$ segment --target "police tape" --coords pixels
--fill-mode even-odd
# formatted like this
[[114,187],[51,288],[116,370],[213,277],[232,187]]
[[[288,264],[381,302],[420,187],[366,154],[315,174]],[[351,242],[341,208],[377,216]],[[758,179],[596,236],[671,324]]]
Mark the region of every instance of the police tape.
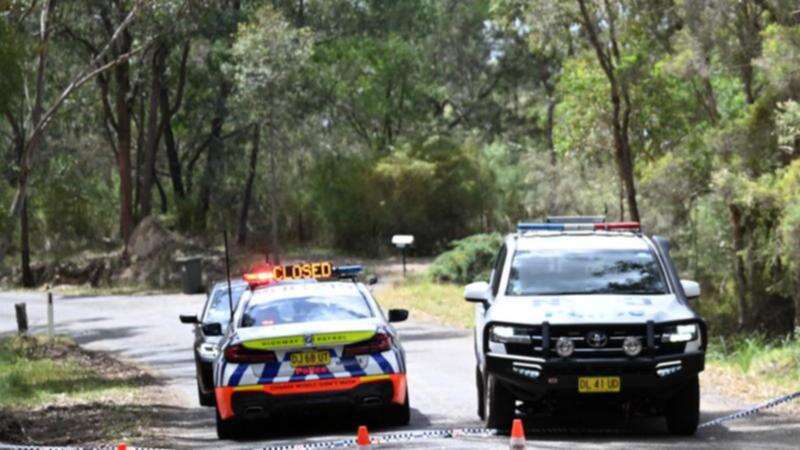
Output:
[[760,412],[794,400],[800,398],[800,391],[794,393],[782,396],[754,406],[729,415],[725,416],[700,424],[697,428],[704,428],[722,424],[722,423],[747,417],[756,414]]
[[[471,428],[457,428],[407,431],[392,433],[383,433],[374,435],[370,438],[371,444],[376,445],[411,441],[435,438],[451,439],[476,437],[481,438],[497,436],[501,433],[497,429],[473,427]],[[723,424],[723,423],[748,417],[800,398],[800,391],[785,395],[722,417],[702,423],[697,427],[700,429]],[[356,438],[346,438],[342,439],[296,442],[291,442],[253,449],[255,450],[311,450],[345,448],[351,448],[357,445]],[[115,450],[117,446],[83,447],[73,447],[18,445],[8,445],[0,443],[0,450]],[[528,428],[528,432],[547,434],[569,433],[576,430],[568,428],[544,428],[540,429]],[[127,447],[133,450],[159,450],[153,448],[139,447]],[[591,429],[595,434],[598,430]]]
[[[372,445],[376,445],[392,443],[405,442],[426,439],[445,438],[491,437],[499,434],[498,430],[487,428],[474,427],[472,428],[459,428],[407,431],[392,433],[384,433],[371,436],[370,441]],[[357,443],[355,438],[346,438],[346,439],[315,441],[310,441],[299,443],[290,443],[274,445],[259,448],[255,450],[311,450],[344,448],[355,447]]]

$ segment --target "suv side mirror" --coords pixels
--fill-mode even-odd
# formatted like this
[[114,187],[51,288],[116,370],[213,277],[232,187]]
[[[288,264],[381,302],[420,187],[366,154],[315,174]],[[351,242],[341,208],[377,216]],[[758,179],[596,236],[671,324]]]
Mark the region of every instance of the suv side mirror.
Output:
[[202,325],[202,331],[204,335],[209,336],[219,336],[223,335],[223,331],[222,324],[218,323],[208,323]]
[[684,291],[685,295],[688,300],[693,300],[699,298],[701,294],[701,289],[699,283],[695,281],[687,280],[681,280],[681,284]]
[[181,323],[188,324],[197,324],[199,321],[197,316],[195,315],[181,315],[179,316]]
[[389,322],[401,322],[407,320],[409,315],[409,311],[405,309],[390,309],[388,312],[388,318]]
[[483,281],[478,282],[474,282],[467,285],[464,290],[464,297],[467,302],[478,303],[487,303],[490,298],[490,287],[488,283]]
[[373,276],[368,279],[368,285],[372,286],[377,284],[379,280],[377,276]]

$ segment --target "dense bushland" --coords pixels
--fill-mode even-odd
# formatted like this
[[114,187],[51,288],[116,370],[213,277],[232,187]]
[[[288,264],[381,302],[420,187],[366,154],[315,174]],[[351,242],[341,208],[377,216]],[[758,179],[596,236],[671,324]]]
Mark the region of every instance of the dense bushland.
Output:
[[[611,218],[640,219],[648,233],[670,236],[683,275],[701,280],[706,293],[699,307],[721,328],[785,336],[796,328],[800,302],[800,17],[795,0],[687,1],[371,0],[301,0],[197,2],[174,0],[156,2],[83,0],[68,2],[18,0],[0,4],[0,161],[0,202],[14,209],[0,217],[0,270],[16,283],[33,284],[29,266],[89,249],[124,249],[133,229],[145,216],[156,216],[173,230],[216,246],[222,229],[231,231],[241,250],[274,254],[289,246],[332,245],[347,251],[379,254],[395,232],[416,234],[418,254],[437,254],[467,235],[510,231],[517,221],[553,214],[604,214]],[[452,256],[440,258],[441,278],[467,281],[476,275],[469,258],[483,258],[481,249],[464,261]],[[70,92],[71,82],[90,72],[95,76]]]

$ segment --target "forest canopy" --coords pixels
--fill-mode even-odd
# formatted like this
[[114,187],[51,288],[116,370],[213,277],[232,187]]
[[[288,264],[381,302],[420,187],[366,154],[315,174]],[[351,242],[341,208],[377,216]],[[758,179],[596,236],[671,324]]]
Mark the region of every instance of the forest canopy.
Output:
[[239,245],[260,250],[295,245],[324,245],[350,252],[380,254],[394,233],[416,234],[419,254],[436,254],[469,234],[511,231],[517,221],[557,214],[603,214],[612,219],[641,220],[647,233],[669,236],[684,275],[701,281],[718,324],[731,329],[792,333],[800,310],[800,8],[795,0],[262,0],[164,0],[0,0],[0,157],[1,161],[0,270],[13,270],[19,284],[35,284],[29,264],[110,245],[124,248],[138,222],[151,215],[176,232],[215,244],[223,228],[232,231]]

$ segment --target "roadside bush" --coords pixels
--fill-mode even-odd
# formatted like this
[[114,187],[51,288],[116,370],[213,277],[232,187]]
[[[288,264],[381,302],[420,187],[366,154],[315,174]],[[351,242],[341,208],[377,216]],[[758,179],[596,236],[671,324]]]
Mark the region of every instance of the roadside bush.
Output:
[[439,255],[432,264],[429,270],[429,275],[436,281],[460,283],[467,283],[482,279],[487,280],[490,273],[494,257],[502,244],[502,237],[498,232],[488,234],[477,234],[452,242],[451,249]]

